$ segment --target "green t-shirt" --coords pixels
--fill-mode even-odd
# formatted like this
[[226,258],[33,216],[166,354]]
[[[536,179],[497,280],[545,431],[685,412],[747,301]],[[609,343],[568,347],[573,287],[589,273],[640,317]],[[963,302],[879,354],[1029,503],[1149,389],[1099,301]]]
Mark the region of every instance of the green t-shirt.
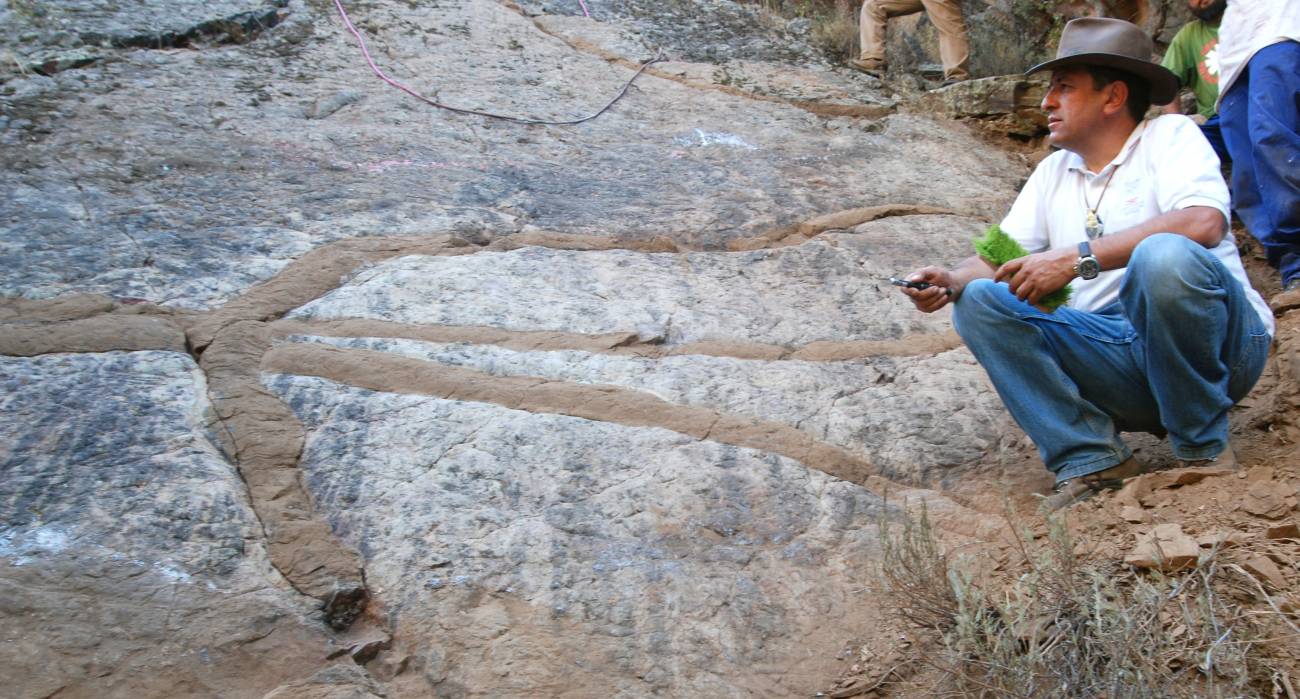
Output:
[[1190,88],[1195,96],[1199,113],[1207,118],[1214,115],[1219,83],[1218,25],[1211,26],[1200,20],[1193,20],[1178,30],[1163,59],[1162,65],[1177,75],[1182,86]]

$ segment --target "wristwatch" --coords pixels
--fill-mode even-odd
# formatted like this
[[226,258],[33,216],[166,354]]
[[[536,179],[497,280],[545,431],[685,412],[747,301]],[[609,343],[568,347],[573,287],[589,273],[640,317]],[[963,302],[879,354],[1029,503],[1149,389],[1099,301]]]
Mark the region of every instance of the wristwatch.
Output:
[[1074,266],[1074,273],[1081,278],[1085,280],[1090,280],[1096,278],[1101,271],[1101,266],[1099,260],[1092,254],[1088,240],[1079,243],[1078,248],[1079,256]]

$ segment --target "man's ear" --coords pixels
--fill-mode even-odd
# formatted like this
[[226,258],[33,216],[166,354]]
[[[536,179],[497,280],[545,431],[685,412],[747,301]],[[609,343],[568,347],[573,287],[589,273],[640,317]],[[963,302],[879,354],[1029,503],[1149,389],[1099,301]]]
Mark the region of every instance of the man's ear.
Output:
[[1103,105],[1103,111],[1106,116],[1112,116],[1120,112],[1127,112],[1127,106],[1126,105],[1129,94],[1128,84],[1121,80],[1116,80],[1105,86],[1109,94]]

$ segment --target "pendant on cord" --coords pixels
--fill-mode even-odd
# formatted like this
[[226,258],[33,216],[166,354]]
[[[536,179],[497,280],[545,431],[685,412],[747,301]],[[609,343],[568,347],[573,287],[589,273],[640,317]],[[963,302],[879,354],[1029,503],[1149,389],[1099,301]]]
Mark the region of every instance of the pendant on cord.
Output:
[[1093,209],[1088,211],[1085,222],[1085,232],[1089,240],[1094,240],[1100,237],[1104,231],[1104,224]]

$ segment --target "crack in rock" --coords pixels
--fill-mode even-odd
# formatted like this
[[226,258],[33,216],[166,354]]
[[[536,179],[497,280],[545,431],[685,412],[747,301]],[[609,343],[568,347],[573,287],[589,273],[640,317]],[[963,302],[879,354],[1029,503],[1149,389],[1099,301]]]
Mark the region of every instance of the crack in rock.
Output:
[[79,34],[80,42],[89,45],[106,45],[118,48],[135,48],[156,49],[185,48],[197,41],[206,41],[223,44],[241,44],[250,42],[263,32],[276,26],[282,19],[281,10],[288,4],[288,0],[271,0],[272,8],[240,12],[229,16],[203,21],[185,29],[129,34],[102,32],[83,32]]

